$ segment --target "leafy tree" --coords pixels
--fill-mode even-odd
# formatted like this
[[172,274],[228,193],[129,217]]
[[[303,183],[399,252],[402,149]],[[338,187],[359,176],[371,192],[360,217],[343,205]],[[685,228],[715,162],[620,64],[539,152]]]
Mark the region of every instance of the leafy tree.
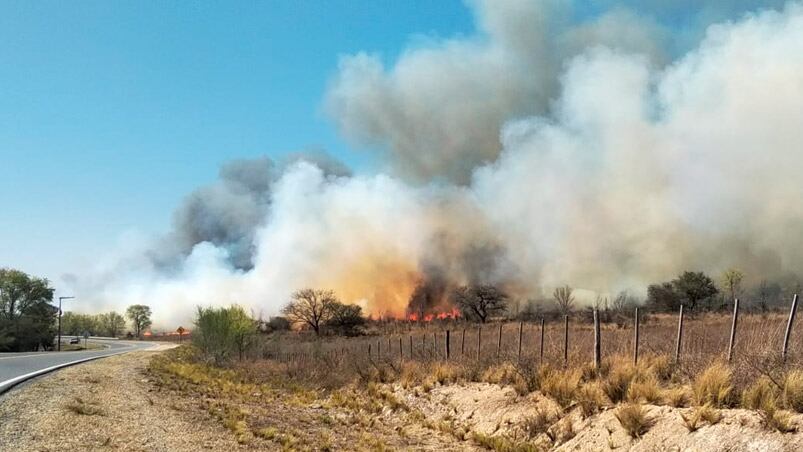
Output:
[[664,283],[652,284],[648,286],[647,295],[647,304],[654,309],[661,311],[673,311],[677,310],[682,302],[682,297],[675,290],[675,286],[670,282],[666,282]]
[[722,273],[722,285],[724,289],[730,292],[731,300],[735,300],[741,293],[741,286],[744,276],[743,272],[735,268],[731,268]]
[[459,287],[452,292],[452,300],[456,305],[460,307],[464,317],[478,319],[481,323],[485,323],[489,317],[495,314],[504,312],[507,304],[508,296],[498,288],[492,285],[473,285]]
[[694,310],[700,301],[708,300],[717,294],[718,290],[713,280],[702,272],[692,272],[686,271],[672,282],[673,288],[687,303],[690,309]]
[[338,301],[333,291],[329,290],[304,289],[293,293],[291,302],[286,305],[282,311],[290,322],[296,324],[307,325],[312,328],[316,335],[320,335],[321,326],[331,319],[333,312],[333,305]]
[[290,329],[290,321],[286,317],[278,316],[271,317],[267,323],[268,332],[273,331],[285,331]]
[[198,308],[195,323],[192,340],[204,355],[218,364],[225,362],[236,352],[241,361],[244,354],[253,343],[253,339],[257,332],[257,321],[251,318],[241,306],[233,305],[227,308]]
[[63,313],[62,320],[62,332],[66,335],[80,336],[86,331],[90,332],[91,335],[101,334],[102,328],[99,321],[98,316],[68,312]]
[[55,333],[55,321],[57,317],[57,309],[48,303],[52,301],[54,289],[50,287],[49,280],[31,276],[21,271],[7,268],[0,268],[0,351],[14,351],[35,350],[41,347],[47,348],[52,347]]
[[572,311],[575,299],[573,295],[573,290],[570,286],[566,285],[566,286],[556,288],[553,293],[553,298],[556,302],[560,311],[564,315],[568,315]]
[[134,327],[136,337],[140,338],[143,331],[152,325],[151,317],[151,309],[145,305],[132,305],[127,308],[126,315],[131,321]]
[[326,326],[343,335],[350,336],[355,336],[359,334],[362,327],[365,323],[361,307],[356,305],[350,305],[334,302],[331,308],[331,316],[326,322]]
[[110,312],[98,315],[97,320],[102,334],[109,337],[117,337],[123,334],[125,327],[125,318],[117,312],[111,311]]

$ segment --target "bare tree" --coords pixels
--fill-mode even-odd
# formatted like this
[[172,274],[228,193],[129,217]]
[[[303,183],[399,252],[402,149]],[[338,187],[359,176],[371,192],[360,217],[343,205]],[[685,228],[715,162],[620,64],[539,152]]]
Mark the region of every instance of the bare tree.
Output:
[[506,294],[493,285],[473,285],[471,286],[463,286],[455,289],[452,295],[453,302],[459,306],[464,315],[475,317],[482,323],[486,322],[489,316],[502,312],[506,309],[506,305],[508,298]]
[[561,313],[567,315],[572,311],[575,299],[573,295],[573,290],[570,286],[566,285],[566,286],[556,288],[553,293],[553,297],[555,300]]
[[316,335],[320,335],[320,326],[330,319],[333,313],[333,307],[338,301],[333,291],[327,290],[304,289],[296,292],[292,295],[292,300],[284,307],[282,311],[291,323],[308,325],[315,331]]
[[735,299],[740,295],[741,289],[741,284],[744,277],[744,273],[736,268],[730,268],[723,273],[722,278],[722,282],[723,288],[730,292],[731,296],[731,301]]

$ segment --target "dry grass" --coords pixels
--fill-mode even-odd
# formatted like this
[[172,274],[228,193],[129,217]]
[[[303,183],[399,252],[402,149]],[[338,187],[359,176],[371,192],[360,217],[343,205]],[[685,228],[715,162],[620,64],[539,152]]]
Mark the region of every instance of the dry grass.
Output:
[[637,368],[629,363],[621,363],[613,367],[604,381],[602,385],[602,389],[606,396],[614,403],[618,403],[624,401],[626,397],[631,383],[637,374]]
[[602,391],[600,383],[596,382],[592,382],[583,385],[576,390],[576,399],[581,410],[581,414],[586,418],[598,413],[602,407],[606,405],[606,400],[604,392]]
[[649,416],[646,408],[639,404],[630,403],[624,405],[617,409],[615,416],[619,421],[621,425],[632,438],[639,438],[648,431],[653,424],[653,420]]
[[663,397],[664,403],[672,407],[679,408],[688,406],[691,398],[687,389],[683,387],[672,388],[663,390]]
[[791,433],[797,431],[796,427],[791,420],[791,413],[784,410],[771,409],[770,411],[763,410],[759,411],[762,417],[763,424],[770,430],[775,430],[782,433]]
[[[450,322],[421,325],[398,322],[372,325],[379,336],[349,339],[327,338],[304,342],[303,335],[285,334],[273,345],[284,353],[234,365],[238,378],[228,370],[203,368],[190,361],[174,364],[169,371],[181,377],[171,385],[211,387],[220,392],[246,401],[263,380],[274,386],[293,382],[308,389],[298,389],[300,403],[306,403],[316,390],[325,391],[330,405],[364,412],[366,425],[382,410],[402,413],[409,409],[392,393],[382,389],[396,384],[428,400],[436,400],[442,392],[429,393],[438,386],[466,382],[484,382],[511,387],[522,397],[537,390],[557,403],[564,419],[593,416],[605,407],[622,403],[615,414],[630,435],[638,438],[652,423],[643,404],[664,404],[676,407],[697,406],[682,418],[690,431],[721,421],[719,409],[740,405],[760,412],[768,428],[783,431],[789,426],[788,413],[777,408],[803,411],[803,371],[787,372],[770,358],[770,352],[777,344],[773,325],[782,325],[777,316],[764,317],[745,315],[739,331],[739,349],[732,365],[718,362],[727,343],[729,315],[708,314],[688,317],[680,363],[672,361],[676,319],[673,315],[645,318],[642,327],[642,355],[637,366],[632,363],[632,330],[603,325],[603,365],[598,369],[589,364],[593,334],[588,324],[581,321],[571,323],[568,361],[564,365],[562,324],[547,324],[543,362],[536,355],[537,329],[525,323],[523,356],[515,355],[518,328],[505,324],[501,355],[496,355],[496,325],[483,325],[482,356],[476,358],[476,326]],[[537,412],[523,421],[517,434],[546,441],[544,434],[555,441],[573,431],[572,423]],[[533,447],[529,442],[497,435],[475,437],[476,443],[498,450],[515,447]],[[438,330],[437,341],[443,341],[442,329],[452,329],[451,359],[443,357],[443,343],[433,341],[433,330]],[[471,432],[453,425],[448,429],[455,438],[471,438]],[[793,351],[787,364],[791,368],[799,368],[800,356]],[[287,350],[295,350],[307,358],[287,361]],[[460,344],[460,328],[466,326],[466,344]],[[775,390],[759,376],[771,375]],[[747,350],[763,359],[748,359]],[[401,357],[398,350],[399,336],[404,346]],[[387,336],[395,347],[388,353]],[[377,343],[381,343],[382,355],[377,355]],[[370,357],[367,351],[367,344],[373,345]],[[251,374],[241,379],[244,368]],[[414,336],[410,350],[408,336]],[[204,396],[210,393],[194,388]],[[229,380],[227,386],[217,380]]]
[[551,371],[542,377],[540,389],[543,394],[553,399],[562,408],[567,408],[573,401],[581,379],[581,373],[577,370],[568,370],[564,371]]
[[770,379],[766,377],[762,377],[757,380],[748,388],[743,391],[742,395],[741,406],[748,409],[761,410],[776,406],[778,397],[778,389]]
[[720,412],[716,409],[707,404],[702,406],[694,408],[689,415],[680,414],[684,425],[689,432],[693,432],[702,427],[704,422],[708,423],[710,425],[715,425],[721,421],[722,417]]
[[627,394],[628,401],[633,402],[644,402],[652,404],[658,404],[662,403],[664,399],[664,395],[659,382],[656,377],[651,375],[641,378],[636,378],[630,383]]
[[476,444],[486,449],[498,452],[541,452],[545,450],[544,448],[532,443],[524,442],[520,442],[506,436],[500,435],[487,435],[477,432],[473,432],[471,438]]
[[74,399],[66,404],[66,409],[76,414],[81,415],[86,415],[90,416],[97,415],[104,415],[103,410],[94,402],[88,402],[79,397],[75,397]]
[[692,382],[692,388],[694,402],[698,405],[704,405],[709,404],[715,407],[725,407],[732,403],[731,397],[733,388],[732,383],[732,374],[731,370],[727,365],[717,362],[710,366]]
[[803,413],[803,371],[795,370],[788,373],[784,381],[783,388],[783,400],[785,407],[786,407],[799,413]]
[[536,410],[535,414],[532,415],[525,418],[522,424],[525,433],[529,439],[533,439],[544,433],[546,433],[549,428],[555,421],[555,416],[547,414],[546,411],[540,410]]

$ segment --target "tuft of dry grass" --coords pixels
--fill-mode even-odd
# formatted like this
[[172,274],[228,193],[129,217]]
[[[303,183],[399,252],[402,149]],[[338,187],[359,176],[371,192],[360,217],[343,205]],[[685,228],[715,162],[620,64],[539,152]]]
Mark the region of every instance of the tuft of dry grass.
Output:
[[777,405],[778,393],[778,389],[770,379],[766,377],[762,377],[757,380],[749,387],[743,391],[741,405],[744,408],[758,410],[765,410],[769,408],[773,408]]
[[729,367],[722,363],[715,363],[710,366],[692,382],[692,390],[694,397],[694,401],[698,406],[709,404],[716,408],[729,406],[731,401],[732,385],[732,373]]
[[600,411],[601,407],[605,406],[605,395],[601,388],[601,385],[597,382],[591,382],[583,385],[577,389],[575,396],[584,418],[590,417]]
[[660,404],[663,400],[663,394],[661,390],[660,384],[657,378],[651,375],[643,378],[637,378],[630,383],[627,394],[628,401],[633,402],[646,402],[652,404]]
[[79,397],[77,397],[71,401],[67,403],[66,408],[76,414],[81,415],[86,415],[90,416],[95,415],[104,415],[103,411],[94,403],[88,402]]
[[620,365],[615,365],[611,370],[602,385],[602,389],[606,396],[614,403],[618,403],[625,400],[631,383],[637,374],[637,368],[631,364],[627,363],[623,363]]
[[803,413],[803,371],[799,370],[796,370],[789,372],[784,380],[783,389],[783,398],[784,406],[799,413]]
[[659,381],[668,381],[672,376],[674,367],[668,355],[652,355],[644,358],[643,362],[646,366],[647,370],[655,376]]
[[567,370],[565,371],[550,371],[543,376],[540,385],[540,389],[543,394],[551,398],[557,402],[560,407],[564,409],[571,405],[580,382],[581,376],[580,372],[573,370]]
[[493,365],[487,368],[483,373],[481,378],[484,382],[503,385],[515,383],[518,376],[516,369],[510,362],[504,362],[504,363]]
[[707,404],[696,408],[688,415],[680,414],[681,417],[685,426],[689,432],[693,432],[701,428],[704,422],[706,422],[710,425],[715,425],[721,421],[722,417],[721,412]]
[[672,407],[678,408],[687,406],[689,404],[690,398],[689,394],[686,388],[682,387],[678,387],[676,388],[667,389],[663,391],[663,397],[664,403]]
[[529,439],[533,439],[546,432],[554,421],[554,417],[541,410],[537,410],[535,414],[527,417],[523,421],[522,426],[525,433]]
[[442,363],[435,363],[432,367],[430,372],[430,376],[433,382],[443,385],[456,381],[456,378],[458,374],[457,369],[453,365]]
[[791,419],[791,413],[784,410],[778,410],[773,408],[768,411],[764,410],[760,411],[763,423],[768,429],[777,431],[783,433],[791,433],[797,430]]
[[421,383],[424,378],[424,372],[421,365],[417,362],[407,361],[403,365],[400,372],[399,382],[403,388],[408,389]]
[[617,409],[615,416],[619,421],[621,425],[632,438],[639,438],[648,431],[653,424],[653,420],[649,416],[646,409],[642,405],[633,403],[628,403]]

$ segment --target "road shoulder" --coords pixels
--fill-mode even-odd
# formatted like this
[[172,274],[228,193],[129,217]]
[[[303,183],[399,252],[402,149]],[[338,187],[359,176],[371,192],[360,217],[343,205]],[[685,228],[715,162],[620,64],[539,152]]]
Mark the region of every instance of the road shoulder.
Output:
[[183,411],[180,402],[156,394],[145,372],[149,360],[157,351],[128,353],[64,369],[15,389],[0,397],[0,450],[111,450],[186,451],[203,449],[220,450],[237,450],[243,448],[226,430],[207,416],[192,410]]

